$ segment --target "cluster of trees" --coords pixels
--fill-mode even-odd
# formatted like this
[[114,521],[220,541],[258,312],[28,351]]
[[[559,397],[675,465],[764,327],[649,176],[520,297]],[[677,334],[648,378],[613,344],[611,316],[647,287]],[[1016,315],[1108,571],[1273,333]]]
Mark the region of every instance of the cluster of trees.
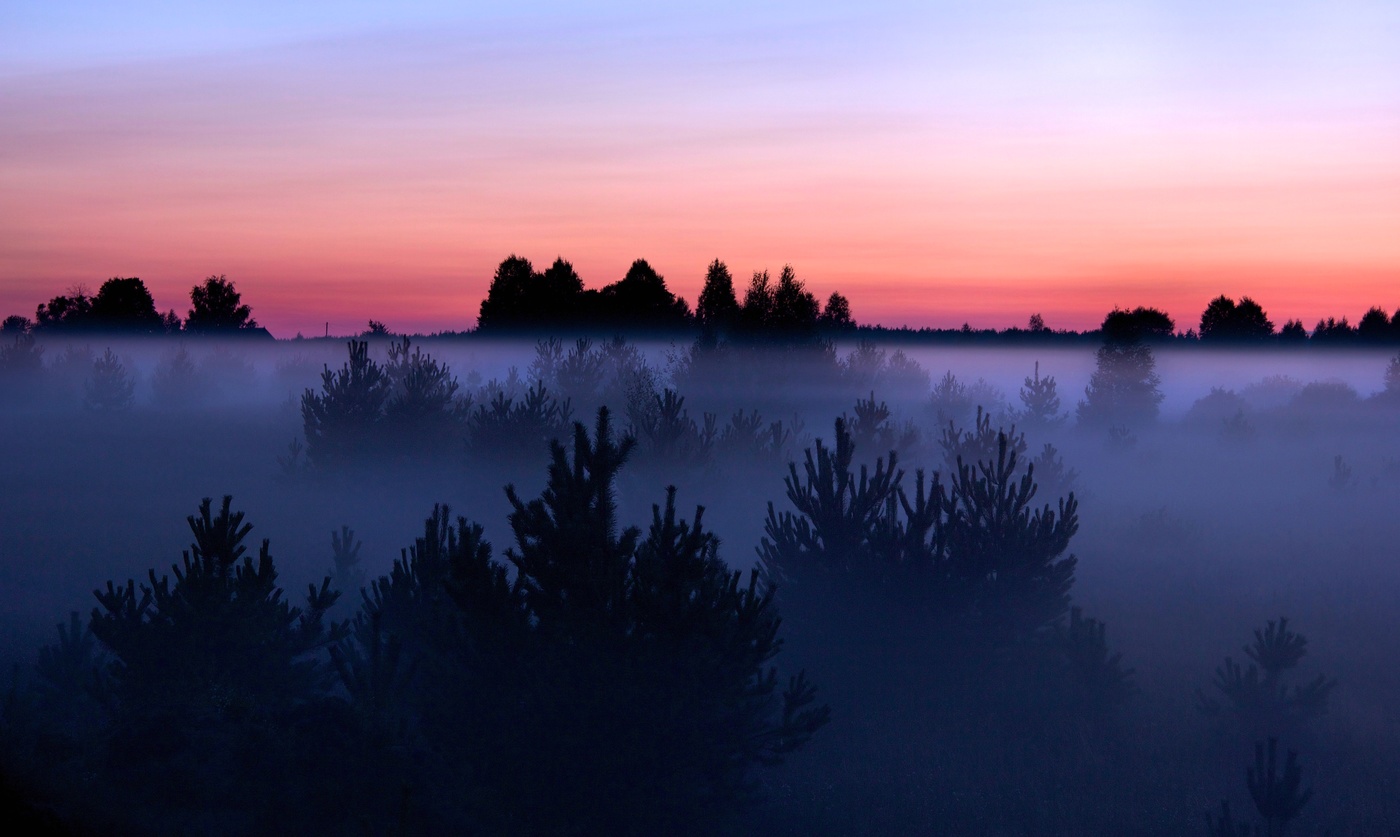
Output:
[[[571,446],[553,441],[547,486],[539,498],[526,501],[508,486],[513,546],[497,561],[481,527],[436,506],[416,541],[388,573],[364,588],[351,620],[333,621],[340,596],[330,576],[308,590],[304,607],[286,601],[267,540],[253,553],[245,542],[252,528],[226,497],[217,512],[207,498],[189,523],[195,542],[170,574],[105,585],[86,624],[75,614],[40,656],[35,691],[14,694],[0,711],[7,757],[44,765],[45,791],[60,796],[63,808],[109,833],[295,833],[706,834],[735,819],[753,795],[753,768],[780,763],[828,722],[804,673],[780,679],[773,663],[782,646],[774,591],[757,573],[730,571],[698,508],[689,522],[677,514],[675,488],[668,489],[646,528],[621,526],[614,500],[616,479],[636,443],[614,433],[603,409],[592,433],[575,424]],[[357,569],[359,548],[350,529],[333,536],[338,577]]]
[[1202,341],[1221,343],[1255,343],[1272,340],[1290,343],[1309,341],[1320,344],[1400,344],[1400,309],[1390,316],[1380,307],[1371,307],[1353,327],[1346,317],[1320,319],[1310,334],[1301,320],[1288,320],[1278,331],[1259,304],[1247,296],[1237,301],[1222,294],[1210,302],[1201,317],[1199,335]]
[[664,280],[645,260],[637,259],[622,279],[601,289],[587,289],[570,263],[560,258],[542,273],[535,270],[529,260],[513,255],[504,260],[497,269],[479,313],[478,330],[485,333],[556,328],[579,330],[686,330],[698,325],[708,332],[793,337],[808,337],[820,331],[854,328],[848,301],[838,293],[832,294],[824,308],[787,265],[775,282],[766,271],[755,273],[741,303],[728,268],[717,259],[711,264],[695,310],[668,289]]
[[34,320],[16,314],[6,318],[2,327],[6,333],[99,331],[146,335],[179,333],[228,335],[253,333],[266,334],[253,318],[250,306],[244,303],[233,282],[220,275],[212,276],[190,289],[191,307],[183,321],[173,309],[162,314],[157,309],[152,295],[141,278],[113,278],[104,282],[94,296],[80,286],[38,305]]

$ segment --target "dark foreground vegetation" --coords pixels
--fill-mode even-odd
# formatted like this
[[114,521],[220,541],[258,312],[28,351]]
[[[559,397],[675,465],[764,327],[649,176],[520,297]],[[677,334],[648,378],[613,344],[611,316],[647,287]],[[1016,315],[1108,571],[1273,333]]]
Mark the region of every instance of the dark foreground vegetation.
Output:
[[1210,389],[1186,411],[1164,418],[1157,332],[1170,329],[1152,311],[1112,315],[1073,394],[1051,367],[1063,357],[1025,358],[1024,383],[1014,395],[951,370],[935,377],[909,354],[864,342],[844,351],[812,334],[758,344],[724,329],[663,350],[618,339],[517,344],[447,362],[461,344],[372,337],[311,358],[296,344],[123,344],[102,350],[44,335],[5,356],[3,560],[9,659],[17,664],[0,719],[6,806],[37,828],[86,833],[883,834],[1381,834],[1400,828],[1396,645],[1388,631],[1400,586],[1393,505],[1400,496],[1400,362],[1359,355],[1378,384],[1368,397],[1343,383],[1270,376],[1239,390]]

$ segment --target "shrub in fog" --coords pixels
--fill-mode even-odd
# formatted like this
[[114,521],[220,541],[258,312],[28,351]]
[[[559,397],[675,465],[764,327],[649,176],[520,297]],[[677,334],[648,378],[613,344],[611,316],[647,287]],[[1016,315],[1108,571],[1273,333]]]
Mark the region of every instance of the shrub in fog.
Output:
[[1389,361],[1384,376],[1384,392],[1390,396],[1400,398],[1400,354]]
[[330,590],[330,579],[309,589],[306,608],[296,608],[284,600],[267,540],[262,543],[255,560],[243,542],[251,529],[242,512],[231,512],[231,497],[225,497],[217,515],[206,497],[197,515],[186,519],[196,541],[173,568],[174,580],[150,570],[148,583],[118,586],[110,582],[96,593],[99,606],[92,611],[91,632],[115,660],[108,670],[118,714],[133,721],[199,725],[205,721],[284,711],[316,691],[321,683],[320,666],[307,655],[342,635],[338,628],[327,629],[322,616],[340,594]]
[[246,354],[235,351],[227,344],[215,343],[211,350],[200,359],[199,365],[200,373],[206,382],[207,394],[230,403],[235,403],[246,398],[256,384],[257,370]]
[[911,421],[897,424],[887,403],[883,401],[876,402],[873,390],[867,399],[857,399],[854,408],[854,415],[846,421],[855,446],[859,448],[878,451],[896,451],[902,455],[907,455],[916,451],[921,444],[921,432]]
[[84,384],[83,398],[85,407],[91,410],[102,412],[125,410],[131,406],[135,389],[135,378],[128,372],[118,356],[108,347],[102,356],[93,361],[91,371]]
[[1342,381],[1331,380],[1311,382],[1302,386],[1290,403],[1290,408],[1297,412],[1313,414],[1334,414],[1348,412],[1359,406],[1361,400],[1358,392],[1348,384]]
[[990,415],[978,405],[970,428],[961,427],[950,421],[940,434],[939,448],[942,453],[945,473],[956,473],[963,462],[974,463],[992,461],[1004,436],[1015,454],[1024,460],[1027,448],[1026,435],[1017,432],[1015,427],[993,429]]
[[[838,419],[832,448],[819,441],[806,452],[802,472],[792,463],[784,485],[792,511],[778,512],[770,502],[759,551],[765,573],[785,585],[786,600],[800,618],[859,625],[855,647],[843,636],[822,640],[858,656],[874,653],[863,643],[892,641],[890,631],[898,634],[914,671],[939,659],[953,671],[982,671],[974,686],[1001,693],[1022,711],[1032,705],[1042,717],[1093,719],[1106,707],[1120,703],[1130,690],[1129,674],[1108,648],[1102,624],[1071,611],[1069,595],[1077,559],[1065,554],[1079,524],[1074,494],[1037,507],[1035,469],[1025,464],[1023,440],[998,430],[992,450],[979,460],[956,459],[948,477],[916,471],[910,486],[895,454],[855,469],[853,440],[844,420]],[[985,416],[973,434],[954,429],[950,435],[964,441],[986,431]],[[883,675],[906,680],[909,671]]]
[[539,342],[536,347],[536,356],[530,367],[530,377],[568,400],[580,410],[591,411],[605,405],[617,411],[647,404],[656,393],[656,375],[638,349],[620,336],[609,341],[599,342],[580,338],[571,349],[565,350],[561,341],[554,338]]
[[322,390],[319,394],[308,388],[302,395],[301,408],[309,461],[317,468],[329,469],[364,460],[376,450],[377,433],[390,392],[390,380],[384,369],[368,356],[368,342],[352,340],[348,342],[349,359],[339,371],[332,372],[327,365],[322,372]]
[[685,399],[669,388],[655,397],[643,408],[635,405],[628,413],[631,424],[631,434],[636,438],[639,456],[648,463],[689,468],[701,466],[711,461],[719,433],[714,414],[705,413],[698,424],[684,408]]
[[526,502],[508,487],[514,546],[506,552],[513,578],[482,537],[482,529],[438,507],[426,523],[425,534],[368,593],[352,645],[338,652],[347,685],[368,714],[392,715],[409,706],[425,739],[461,748],[440,792],[466,806],[463,815],[485,830],[513,833],[706,833],[749,795],[752,767],[776,763],[803,744],[826,720],[826,709],[813,705],[813,688],[801,674],[781,685],[771,664],[781,645],[772,590],[755,574],[732,573],[718,555],[718,540],[701,526],[702,509],[690,523],[677,517],[674,488],[656,508],[648,531],[620,527],[613,498],[616,477],[635,446],[631,437],[615,439],[604,409],[592,435],[576,424],[571,451],[553,442],[548,484],[540,498]]
[[1210,393],[1195,401],[1182,420],[1182,424],[1193,429],[1215,433],[1228,441],[1242,441],[1254,436],[1254,425],[1250,418],[1254,410],[1246,399],[1232,390],[1212,386]]
[[156,365],[152,377],[152,400],[155,405],[168,408],[193,406],[201,401],[208,392],[208,382],[194,363],[186,347],[182,345],[172,351],[164,352]]
[[1028,465],[1035,470],[1038,492],[1047,497],[1062,497],[1075,493],[1079,472],[1067,464],[1056,447],[1050,443],[1045,443],[1041,451]]
[[470,400],[457,397],[459,385],[446,365],[423,353],[420,347],[412,347],[408,336],[390,343],[385,370],[390,389],[384,403],[383,424],[389,438],[385,440],[392,452],[412,458],[423,458],[439,456],[463,438],[465,422],[470,409]]
[[1044,431],[1056,428],[1064,423],[1066,416],[1060,412],[1061,406],[1056,379],[1052,376],[1039,376],[1039,363],[1036,361],[1033,375],[1024,379],[1024,383],[1018,394],[1023,408],[1015,413],[1018,421],[1025,428],[1036,431]]
[[1244,388],[1239,395],[1255,410],[1271,410],[1288,405],[1302,388],[1302,383],[1286,375],[1271,375]]
[[1254,745],[1254,764],[1246,769],[1246,784],[1255,810],[1263,826],[1251,825],[1248,819],[1235,819],[1227,800],[1221,802],[1220,813],[1207,816],[1208,832],[1211,837],[1271,837],[1284,834],[1289,823],[1298,817],[1313,795],[1312,788],[1303,789],[1301,767],[1298,762],[1296,751],[1289,750],[1280,773],[1278,758],[1278,739],[1270,736],[1266,744],[1261,741]]
[[27,330],[8,330],[0,336],[0,392],[16,399],[13,403],[19,403],[19,397],[23,394],[33,394],[43,372],[43,348]]
[[731,465],[744,464],[753,467],[762,467],[783,462],[789,457],[793,445],[802,431],[802,423],[795,418],[790,423],[779,420],[767,422],[757,410],[744,411],[740,410],[735,412],[721,429],[716,442],[717,453]]
[[948,370],[942,378],[933,385],[930,396],[929,408],[938,426],[949,422],[964,423],[972,416],[974,410],[978,405],[968,390],[968,386],[959,380],[952,372]]
[[572,413],[571,403],[567,400],[560,401],[540,382],[536,382],[522,397],[514,398],[499,389],[489,402],[478,405],[469,418],[467,434],[471,455],[497,461],[532,462],[550,442],[565,435]]
[[1155,370],[1155,360],[1149,346],[1141,340],[1108,340],[1096,352],[1096,367],[1085,390],[1085,397],[1077,406],[1077,419],[1081,426],[1105,428],[1116,426],[1132,428],[1149,424],[1156,419],[1163,396],[1159,389],[1160,379]]
[[[217,513],[207,498],[188,522],[195,541],[169,576],[150,569],[146,582],[109,583],[94,592],[98,603],[85,626],[75,616],[59,630],[59,643],[40,650],[38,702],[26,712],[35,735],[23,759],[50,783],[49,793],[86,817],[123,833],[258,832],[282,826],[306,830],[296,818],[316,785],[314,764],[335,741],[307,721],[326,708],[331,671],[316,652],[346,636],[344,626],[326,624],[325,614],[338,598],[326,581],[308,589],[305,607],[293,607],[284,597],[266,540],[254,557],[244,542],[251,528],[226,496]],[[347,827],[333,807],[316,811],[322,829],[334,831]]]
[[1320,674],[1305,681],[1294,672],[1307,652],[1307,638],[1289,629],[1287,618],[1281,618],[1254,632],[1254,641],[1243,649],[1249,663],[1242,665],[1229,655],[1216,670],[1211,694],[1198,690],[1198,711],[1214,722],[1217,732],[1250,741],[1281,736],[1295,739],[1305,731],[1308,724],[1326,711],[1329,695],[1337,681]]
[[930,377],[928,372],[901,349],[890,353],[868,340],[862,340],[852,352],[840,360],[840,374],[844,381],[853,387],[866,390],[873,389],[897,393],[924,393],[930,390]]
[[[906,490],[896,455],[853,471],[855,445],[844,420],[837,419],[834,448],[819,441],[807,452],[802,475],[792,463],[785,481],[787,497],[795,511],[778,513],[770,502],[760,552],[766,570],[775,578],[810,584],[823,576],[847,579],[836,584],[881,582],[893,591],[916,595],[944,610],[976,623],[1000,636],[1025,638],[1067,615],[1075,558],[1062,556],[1079,524],[1074,496],[1059,500],[1059,509],[1031,506],[1036,490],[1033,469],[1022,467],[1024,442],[998,431],[995,451],[982,460],[958,460],[946,486],[936,472],[930,481],[917,471],[912,492]],[[960,440],[969,437],[961,431],[952,431]]]

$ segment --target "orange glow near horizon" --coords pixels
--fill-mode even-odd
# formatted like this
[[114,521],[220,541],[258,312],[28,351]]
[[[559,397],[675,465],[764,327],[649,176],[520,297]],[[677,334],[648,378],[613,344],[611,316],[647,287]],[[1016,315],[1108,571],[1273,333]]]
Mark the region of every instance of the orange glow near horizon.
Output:
[[1226,102],[1161,99],[1087,108],[1051,97],[921,106],[928,94],[906,72],[895,93],[870,98],[857,80],[808,89],[781,75],[749,90],[706,75],[618,79],[611,64],[584,64],[575,78],[549,74],[513,52],[429,60],[395,44],[382,53],[321,44],[312,58],[284,49],[0,77],[0,291],[0,314],[32,315],[36,305],[80,282],[92,290],[112,275],[143,277],[161,309],[186,312],[189,287],[210,274],[227,274],[274,335],[355,331],[372,317],[407,333],[469,329],[497,262],[515,252],[544,267],[558,254],[572,261],[590,288],[616,281],[634,258],[646,258],[693,304],[711,258],[727,262],[741,291],[751,271],[792,265],[819,297],[841,290],[860,322],[910,326],[1006,328],[1040,312],[1053,328],[1093,328],[1113,306],[1153,305],[1171,313],[1182,330],[1196,325],[1207,300],[1222,293],[1256,298],[1275,321],[1359,316],[1372,305],[1400,308],[1400,108],[1340,103],[1325,113],[1275,101],[1245,111]]

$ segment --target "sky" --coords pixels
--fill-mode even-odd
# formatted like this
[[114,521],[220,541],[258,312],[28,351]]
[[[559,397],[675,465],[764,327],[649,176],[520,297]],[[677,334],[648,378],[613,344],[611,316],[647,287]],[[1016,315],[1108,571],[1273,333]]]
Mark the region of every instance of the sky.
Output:
[[497,263],[515,253],[542,267],[562,255],[592,288],[618,280],[634,258],[647,258],[693,304],[710,260],[721,258],[738,278],[790,264],[814,292],[846,294],[858,321],[890,325],[1008,327],[1040,312],[1051,328],[1092,328],[1112,306],[1157,305],[1189,327],[1214,295],[1253,296],[1276,321],[1361,315],[1371,305],[1400,308],[1400,3],[1394,0],[1101,2],[614,2],[201,2],[53,0],[0,6],[0,314],[28,314],[54,294],[116,276],[141,276],[163,309],[188,310],[188,289],[208,275],[227,275],[275,335],[351,333],[375,318],[402,332],[470,328]]

